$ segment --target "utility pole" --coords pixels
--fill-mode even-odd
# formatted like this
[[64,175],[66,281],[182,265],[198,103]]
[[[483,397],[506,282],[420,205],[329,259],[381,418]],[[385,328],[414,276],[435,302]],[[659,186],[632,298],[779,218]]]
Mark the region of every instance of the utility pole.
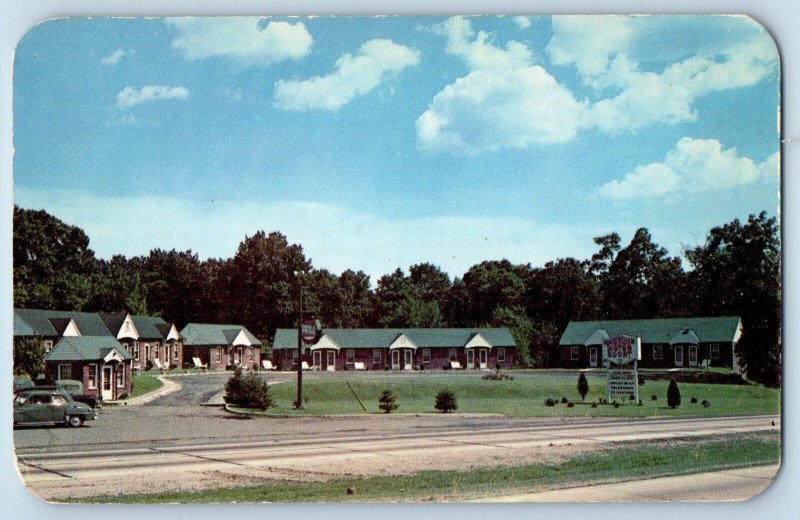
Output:
[[295,405],[296,410],[302,409],[302,373],[303,351],[302,325],[303,319],[303,287],[302,283],[301,272],[297,271],[294,273],[297,275],[299,290],[299,307],[298,316],[297,339],[298,358],[297,373],[297,397]]

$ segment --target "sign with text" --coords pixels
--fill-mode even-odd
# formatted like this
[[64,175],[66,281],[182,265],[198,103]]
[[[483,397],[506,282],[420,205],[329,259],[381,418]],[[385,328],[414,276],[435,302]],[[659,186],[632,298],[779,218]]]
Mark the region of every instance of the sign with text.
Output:
[[317,330],[316,322],[313,318],[307,317],[302,319],[301,326],[301,337],[304,343],[309,344],[314,342],[316,338]]
[[609,401],[617,397],[628,400],[630,396],[634,396],[635,402],[638,402],[638,371],[635,369],[613,369],[609,368],[607,372],[607,395]]
[[620,335],[608,338],[603,341],[602,351],[604,364],[608,365],[613,364],[620,365],[629,363],[641,359],[641,338],[621,335]]

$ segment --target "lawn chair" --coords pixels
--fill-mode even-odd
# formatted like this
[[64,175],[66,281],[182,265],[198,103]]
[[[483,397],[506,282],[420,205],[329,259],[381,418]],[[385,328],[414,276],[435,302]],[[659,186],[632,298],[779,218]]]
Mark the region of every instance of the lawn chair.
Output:
[[302,370],[305,371],[311,369],[306,361],[303,361],[302,364]]
[[198,357],[193,357],[192,359],[195,366],[195,368],[206,370],[208,369],[208,365],[204,363],[202,363],[200,358]]
[[453,369],[461,369],[462,367],[461,363],[457,361],[450,361],[450,368]]
[[275,370],[276,368],[272,363],[270,360],[262,360],[262,366],[264,370]]
[[700,366],[705,370],[708,370],[710,367],[710,359],[707,358],[703,360]]
[[365,363],[363,362],[355,362],[354,365],[354,370],[366,370]]
[[160,363],[159,359],[154,358],[152,361],[153,362],[153,366],[155,367],[160,371],[164,371],[165,369],[165,367]]

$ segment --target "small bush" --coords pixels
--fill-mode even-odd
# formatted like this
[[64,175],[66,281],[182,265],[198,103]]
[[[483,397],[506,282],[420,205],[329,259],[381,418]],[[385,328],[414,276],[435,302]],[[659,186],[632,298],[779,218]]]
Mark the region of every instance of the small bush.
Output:
[[591,407],[592,408],[597,408],[598,406],[599,405],[595,402],[592,402]]
[[705,408],[710,407],[710,402],[707,400],[703,400],[701,404],[702,404],[703,408],[704,406]]
[[574,407],[574,403],[570,401],[570,402],[567,403],[567,407],[570,408]]
[[259,368],[258,364],[254,363],[251,368],[254,371],[258,371],[259,369]]
[[635,401],[636,399],[636,398],[634,394],[630,394],[629,396],[629,400],[631,401]]
[[154,366],[151,360],[148,360],[146,361],[145,370],[151,370]]
[[552,398],[549,398],[545,400],[545,405],[549,407],[552,407],[556,405],[556,400]]
[[615,401],[613,404],[614,408],[619,408],[620,405],[621,404]]
[[653,394],[652,396],[651,394],[651,400],[653,401],[657,401],[657,395]]
[[582,401],[585,400],[585,396],[589,393],[589,386],[585,374],[581,372],[578,379],[577,386],[578,393],[580,394]]
[[393,393],[389,390],[384,390],[381,395],[379,399],[379,408],[388,414],[400,406],[396,403],[396,398]]
[[442,366],[443,371],[444,370],[450,370],[451,368],[450,364],[448,363]]
[[501,373],[498,369],[497,371],[485,374],[482,377],[483,380],[490,380],[494,381],[507,380],[513,380],[513,377],[509,375]]
[[501,368],[501,366],[500,362],[496,362],[495,367],[498,372]]
[[645,382],[645,381],[644,377],[640,375],[639,377],[638,375],[638,386],[644,386]]
[[569,400],[565,397],[563,397],[562,396],[561,401],[562,404],[566,404],[568,401]]
[[643,406],[643,400],[641,399],[639,399],[637,405],[639,406]]
[[673,409],[677,407],[681,404],[681,397],[679,389],[677,384],[673,378],[669,384],[667,395],[668,406]]
[[448,413],[452,411],[457,409],[457,402],[454,393],[449,389],[445,388],[437,393],[435,403],[435,409],[443,412],[444,413]]
[[236,366],[234,373],[225,385],[225,389],[226,393],[224,397],[226,403],[249,408],[253,408],[265,410],[273,405],[273,401],[270,395],[266,382],[257,377],[255,373],[250,373],[242,378],[242,370]]
[[690,401],[692,404],[696,404],[698,403],[698,399],[696,397],[692,397],[691,396]]
[[422,364],[418,366],[418,370],[423,371],[421,370],[425,370],[426,366],[427,365]]

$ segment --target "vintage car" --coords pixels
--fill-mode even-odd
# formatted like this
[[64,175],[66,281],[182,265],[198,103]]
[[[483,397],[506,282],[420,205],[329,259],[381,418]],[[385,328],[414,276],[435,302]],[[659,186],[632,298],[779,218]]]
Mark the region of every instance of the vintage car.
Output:
[[74,401],[66,392],[57,388],[43,388],[39,387],[20,390],[15,392],[13,401],[14,425],[55,424],[63,424],[78,428],[87,420],[93,420],[97,418],[97,412],[87,404]]
[[71,396],[73,400],[84,403],[94,408],[98,406],[98,400],[96,396],[89,394],[85,394],[83,384],[81,381],[75,380],[64,379],[55,381],[55,386],[63,390]]

